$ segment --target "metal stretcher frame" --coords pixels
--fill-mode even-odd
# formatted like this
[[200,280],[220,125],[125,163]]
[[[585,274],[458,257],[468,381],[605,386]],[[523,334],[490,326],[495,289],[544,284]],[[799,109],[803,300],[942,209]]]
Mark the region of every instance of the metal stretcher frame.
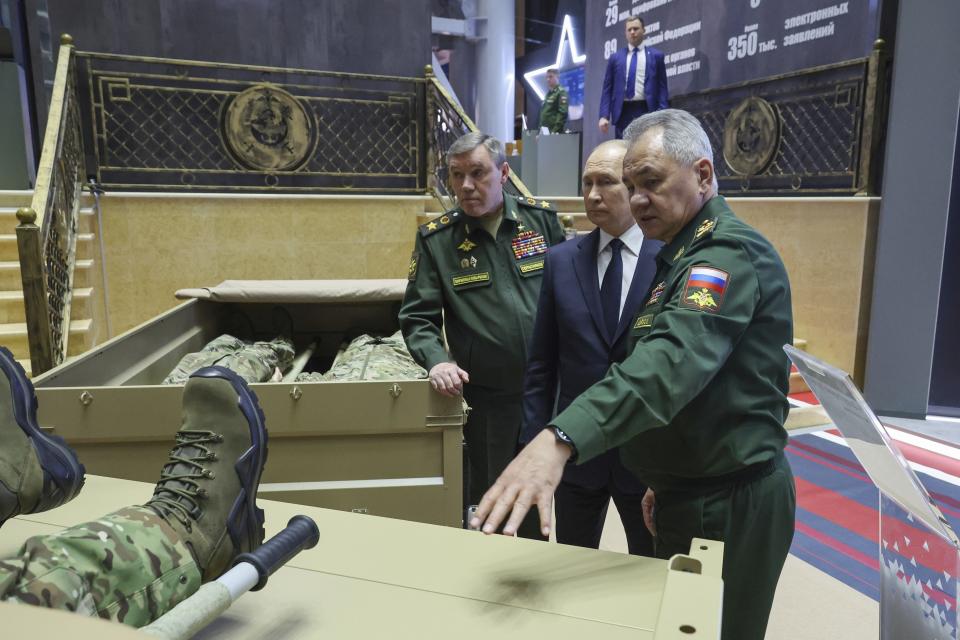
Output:
[[[266,512],[267,538],[275,534],[297,512],[313,517],[320,529],[320,543],[297,556],[275,574],[263,591],[248,594],[196,638],[228,637],[239,640],[279,637],[295,640],[310,638],[391,638],[526,639],[533,635],[560,639],[589,637],[593,640],[679,640],[720,638],[723,543],[694,539],[689,555],[676,556],[669,561],[506,537],[270,501],[259,502]],[[92,476],[77,499],[53,511],[14,518],[0,529],[0,558],[15,552],[27,536],[50,533],[129,504],[143,502],[152,490],[148,484]],[[28,637],[26,630],[36,631],[30,621],[46,616],[65,623],[67,614],[19,605],[0,605],[0,614],[15,637]],[[138,637],[121,625],[77,619],[70,632],[73,639],[119,640]]]

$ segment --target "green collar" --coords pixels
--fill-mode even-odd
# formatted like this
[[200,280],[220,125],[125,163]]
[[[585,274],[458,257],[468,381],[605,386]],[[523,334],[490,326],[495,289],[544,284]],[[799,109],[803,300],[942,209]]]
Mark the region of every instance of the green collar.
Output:
[[722,214],[730,211],[729,207],[722,196],[716,195],[708,201],[694,217],[675,237],[671,242],[663,246],[657,256],[658,259],[672,266],[686,251],[692,243],[713,232],[716,219]]
[[[501,225],[511,220],[514,225],[520,220],[516,198],[505,192],[503,194],[503,218]],[[468,235],[478,230],[483,229],[483,225],[475,218],[469,216],[463,215]]]

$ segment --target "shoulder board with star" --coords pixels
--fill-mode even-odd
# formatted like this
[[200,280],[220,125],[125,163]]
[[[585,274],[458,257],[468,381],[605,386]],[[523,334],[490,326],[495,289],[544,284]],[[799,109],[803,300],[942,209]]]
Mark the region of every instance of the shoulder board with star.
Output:
[[458,209],[446,213],[420,226],[419,230],[422,236],[428,236],[441,229],[448,228],[452,226],[465,215]]
[[694,233],[693,240],[695,242],[700,240],[705,237],[709,237],[715,230],[717,222],[717,217],[709,218],[701,222],[696,229]]
[[556,211],[552,204],[548,201],[543,199],[537,199],[530,197],[520,196],[516,196],[517,203],[525,207],[539,209],[555,213]]

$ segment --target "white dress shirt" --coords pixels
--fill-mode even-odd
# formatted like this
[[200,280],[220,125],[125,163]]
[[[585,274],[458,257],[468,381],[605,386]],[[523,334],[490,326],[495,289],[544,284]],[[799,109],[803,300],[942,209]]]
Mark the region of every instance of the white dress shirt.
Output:
[[[621,249],[623,268],[619,313],[622,314],[626,299],[631,285],[644,237],[642,232],[638,225],[634,224],[618,238],[625,244]],[[600,236],[598,244],[597,262],[598,284],[602,286],[603,278],[612,258],[612,250],[608,245],[614,237],[600,228]]]
[[637,101],[645,99],[644,87],[646,63],[645,45],[641,44],[638,48],[628,44],[625,79],[629,81],[629,73],[630,61],[633,50],[637,48],[637,63],[634,99],[625,99],[625,101]]

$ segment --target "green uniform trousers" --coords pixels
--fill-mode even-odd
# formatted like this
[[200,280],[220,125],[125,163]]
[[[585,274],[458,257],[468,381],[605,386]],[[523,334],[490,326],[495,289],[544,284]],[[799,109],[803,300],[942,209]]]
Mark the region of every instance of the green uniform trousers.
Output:
[[[464,397],[471,409],[464,430],[468,461],[465,482],[468,488],[467,493],[470,505],[477,505],[485,493],[496,480],[518,451],[518,439],[523,420],[522,393],[506,392],[468,384],[464,388]],[[519,538],[542,539],[538,513],[534,509],[524,520],[518,532]]]
[[688,554],[693,537],[724,541],[723,577],[724,583],[722,640],[763,640],[776,586],[793,537],[796,496],[794,481],[789,464],[781,453],[768,473],[745,483],[702,492],[688,489],[655,489],[656,504],[655,515],[656,528],[655,549],[657,558],[667,559],[675,554]]
[[128,507],[91,522],[75,526],[51,535],[32,537],[25,542],[16,556],[0,559],[0,600],[65,610],[110,619],[136,627],[148,624],[194,593],[201,585],[201,575],[190,552],[171,527],[151,509],[144,507]]

